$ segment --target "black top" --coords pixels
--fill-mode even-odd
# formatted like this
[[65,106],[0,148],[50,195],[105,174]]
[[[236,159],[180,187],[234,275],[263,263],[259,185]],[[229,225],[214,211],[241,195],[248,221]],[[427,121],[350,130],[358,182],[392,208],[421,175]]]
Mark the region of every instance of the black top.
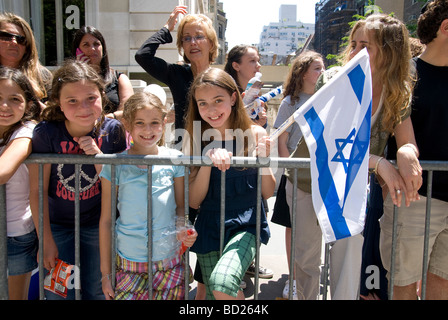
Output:
[[147,40],[145,42],[137,52],[135,58],[139,65],[149,74],[168,86],[173,96],[175,112],[175,129],[184,128],[184,118],[188,105],[188,95],[189,89],[193,80],[193,74],[190,66],[186,64],[169,63],[160,58],[154,56],[160,44],[171,43],[173,40],[170,31],[164,27]]
[[[417,81],[413,94],[411,118],[414,130],[416,140],[420,155],[419,160],[429,160],[448,161],[448,132],[447,128],[448,120],[448,67],[440,67],[432,65],[419,58],[414,58],[417,74]],[[448,172],[445,171],[433,172],[433,182],[432,197],[444,201],[448,201]],[[394,139],[390,139],[388,147],[389,158],[395,159],[396,149],[396,145]],[[423,184],[418,193],[424,196],[427,196],[427,172],[423,171]]]
[[105,93],[108,99],[108,103],[107,104],[104,108],[105,113],[111,113],[117,111],[120,103],[119,90],[119,77],[120,77],[122,73],[117,71],[118,70],[114,70],[113,73],[113,78],[111,82],[107,85],[105,89]]

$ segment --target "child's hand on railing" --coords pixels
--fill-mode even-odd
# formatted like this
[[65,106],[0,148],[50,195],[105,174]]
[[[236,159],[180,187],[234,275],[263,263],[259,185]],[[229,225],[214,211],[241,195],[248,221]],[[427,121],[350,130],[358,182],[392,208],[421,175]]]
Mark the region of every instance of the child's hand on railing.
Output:
[[269,157],[271,151],[271,147],[273,143],[273,140],[268,136],[264,136],[258,140],[258,142],[255,152],[256,150],[256,156],[261,157]]
[[215,148],[208,150],[206,154],[205,155],[209,157],[214,165],[214,166],[218,168],[219,170],[224,171],[228,170],[230,167],[230,160],[233,155],[232,152],[230,152],[225,149],[218,148]]

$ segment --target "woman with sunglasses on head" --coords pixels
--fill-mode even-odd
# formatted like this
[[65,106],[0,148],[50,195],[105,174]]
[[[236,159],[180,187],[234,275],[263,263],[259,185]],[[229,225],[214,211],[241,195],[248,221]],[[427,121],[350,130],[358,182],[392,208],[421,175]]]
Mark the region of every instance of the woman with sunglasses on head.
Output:
[[[135,58],[141,67],[153,77],[167,85],[170,89],[173,95],[175,114],[175,129],[184,128],[184,117],[188,103],[188,92],[191,84],[195,76],[209,68],[218,55],[218,48],[219,46],[216,33],[211,20],[203,14],[191,14],[187,15],[187,7],[183,6],[177,6],[172,12],[165,26],[147,40],[136,53]],[[177,23],[180,14],[185,15],[179,25],[177,31],[177,39],[176,43],[179,53],[184,58],[182,63],[175,62],[171,63],[167,62],[162,59],[155,56],[157,50],[161,44],[173,43],[172,33]]]
[[5,12],[0,14],[0,66],[8,67],[13,69],[17,69],[24,73],[30,81],[35,92],[43,107],[47,97],[47,92],[51,85],[52,77],[51,72],[40,64],[36,44],[32,30],[28,23],[22,18],[12,13]]

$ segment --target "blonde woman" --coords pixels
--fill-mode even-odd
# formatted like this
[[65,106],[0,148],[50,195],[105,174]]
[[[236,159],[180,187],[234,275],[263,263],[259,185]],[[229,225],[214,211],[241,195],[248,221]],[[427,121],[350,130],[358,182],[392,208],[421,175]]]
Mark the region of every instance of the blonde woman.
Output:
[[[175,129],[184,128],[184,117],[188,102],[188,92],[191,84],[195,76],[209,68],[218,56],[218,48],[219,46],[216,33],[210,19],[204,15],[200,14],[191,14],[187,15],[187,8],[184,6],[177,6],[173,11],[164,27],[148,39],[140,48],[135,55],[135,59],[143,69],[158,80],[167,85],[170,89],[173,95],[175,114]],[[174,30],[180,14],[184,16],[178,27],[176,44],[180,55],[183,55],[183,62],[167,62],[162,59],[155,56],[160,45],[165,44],[172,43],[173,39],[171,34]]]

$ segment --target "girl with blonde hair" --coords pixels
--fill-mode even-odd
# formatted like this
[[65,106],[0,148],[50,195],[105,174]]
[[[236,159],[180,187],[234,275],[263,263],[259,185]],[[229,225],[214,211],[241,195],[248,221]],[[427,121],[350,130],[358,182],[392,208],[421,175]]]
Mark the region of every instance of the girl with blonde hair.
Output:
[[[183,256],[179,251],[179,243],[176,239],[176,222],[183,221],[184,215],[184,167],[171,164],[151,166],[152,180],[149,184],[146,166],[126,165],[115,166],[116,178],[116,190],[111,190],[112,165],[105,165],[101,173],[101,179],[103,187],[100,226],[100,241],[102,284],[106,299],[127,300],[146,300],[149,296],[148,286],[152,285],[152,298],[159,300],[184,300],[185,286],[185,262]],[[124,125],[132,137],[134,143],[122,154],[139,155],[179,156],[182,152],[162,146],[166,122],[166,109],[158,97],[151,93],[139,92],[129,98],[125,104],[123,114]],[[148,238],[148,215],[147,211],[148,193],[148,185],[151,186],[152,212],[152,239],[153,247],[151,260],[152,265],[147,264],[149,259],[147,250]],[[116,223],[111,219],[111,198],[116,191],[118,195],[118,208],[121,214]],[[111,227],[115,223],[117,238],[117,249],[116,256],[111,256]],[[116,260],[117,270],[116,279],[117,285],[113,290],[110,279],[112,258]],[[189,247],[194,243],[197,233],[193,232],[182,242]],[[148,269],[153,271],[153,284],[148,284]]]
[[[404,24],[396,18],[381,14],[382,15],[372,15],[354,24],[349,37],[349,44],[343,54],[345,63],[366,47],[370,58],[372,85],[372,113],[369,167],[375,174],[377,178],[389,193],[394,204],[400,206],[403,194],[407,205],[419,198],[417,191],[422,183],[422,173],[418,158],[418,151],[410,118],[410,102],[413,84],[410,69],[410,61],[409,34]],[[319,287],[319,271],[322,235],[320,227],[316,223],[316,216],[312,205],[310,169],[299,170],[297,194],[297,208],[301,208],[297,215],[297,226],[301,227],[300,237],[296,240],[302,249],[295,257],[295,266],[297,290],[303,293],[305,299],[316,299]],[[352,237],[336,241],[332,246],[330,252],[330,286],[333,299],[358,299],[359,277],[353,277],[353,274],[359,274],[361,270],[361,255],[363,239],[360,234]],[[398,146],[397,159],[398,169],[383,158],[388,137],[394,135]],[[309,158],[309,152],[302,138],[291,157],[302,158]],[[292,196],[292,170],[286,170],[287,181],[286,188],[288,205],[291,206]],[[317,88],[321,88],[339,69],[333,68],[324,73],[318,81]]]

